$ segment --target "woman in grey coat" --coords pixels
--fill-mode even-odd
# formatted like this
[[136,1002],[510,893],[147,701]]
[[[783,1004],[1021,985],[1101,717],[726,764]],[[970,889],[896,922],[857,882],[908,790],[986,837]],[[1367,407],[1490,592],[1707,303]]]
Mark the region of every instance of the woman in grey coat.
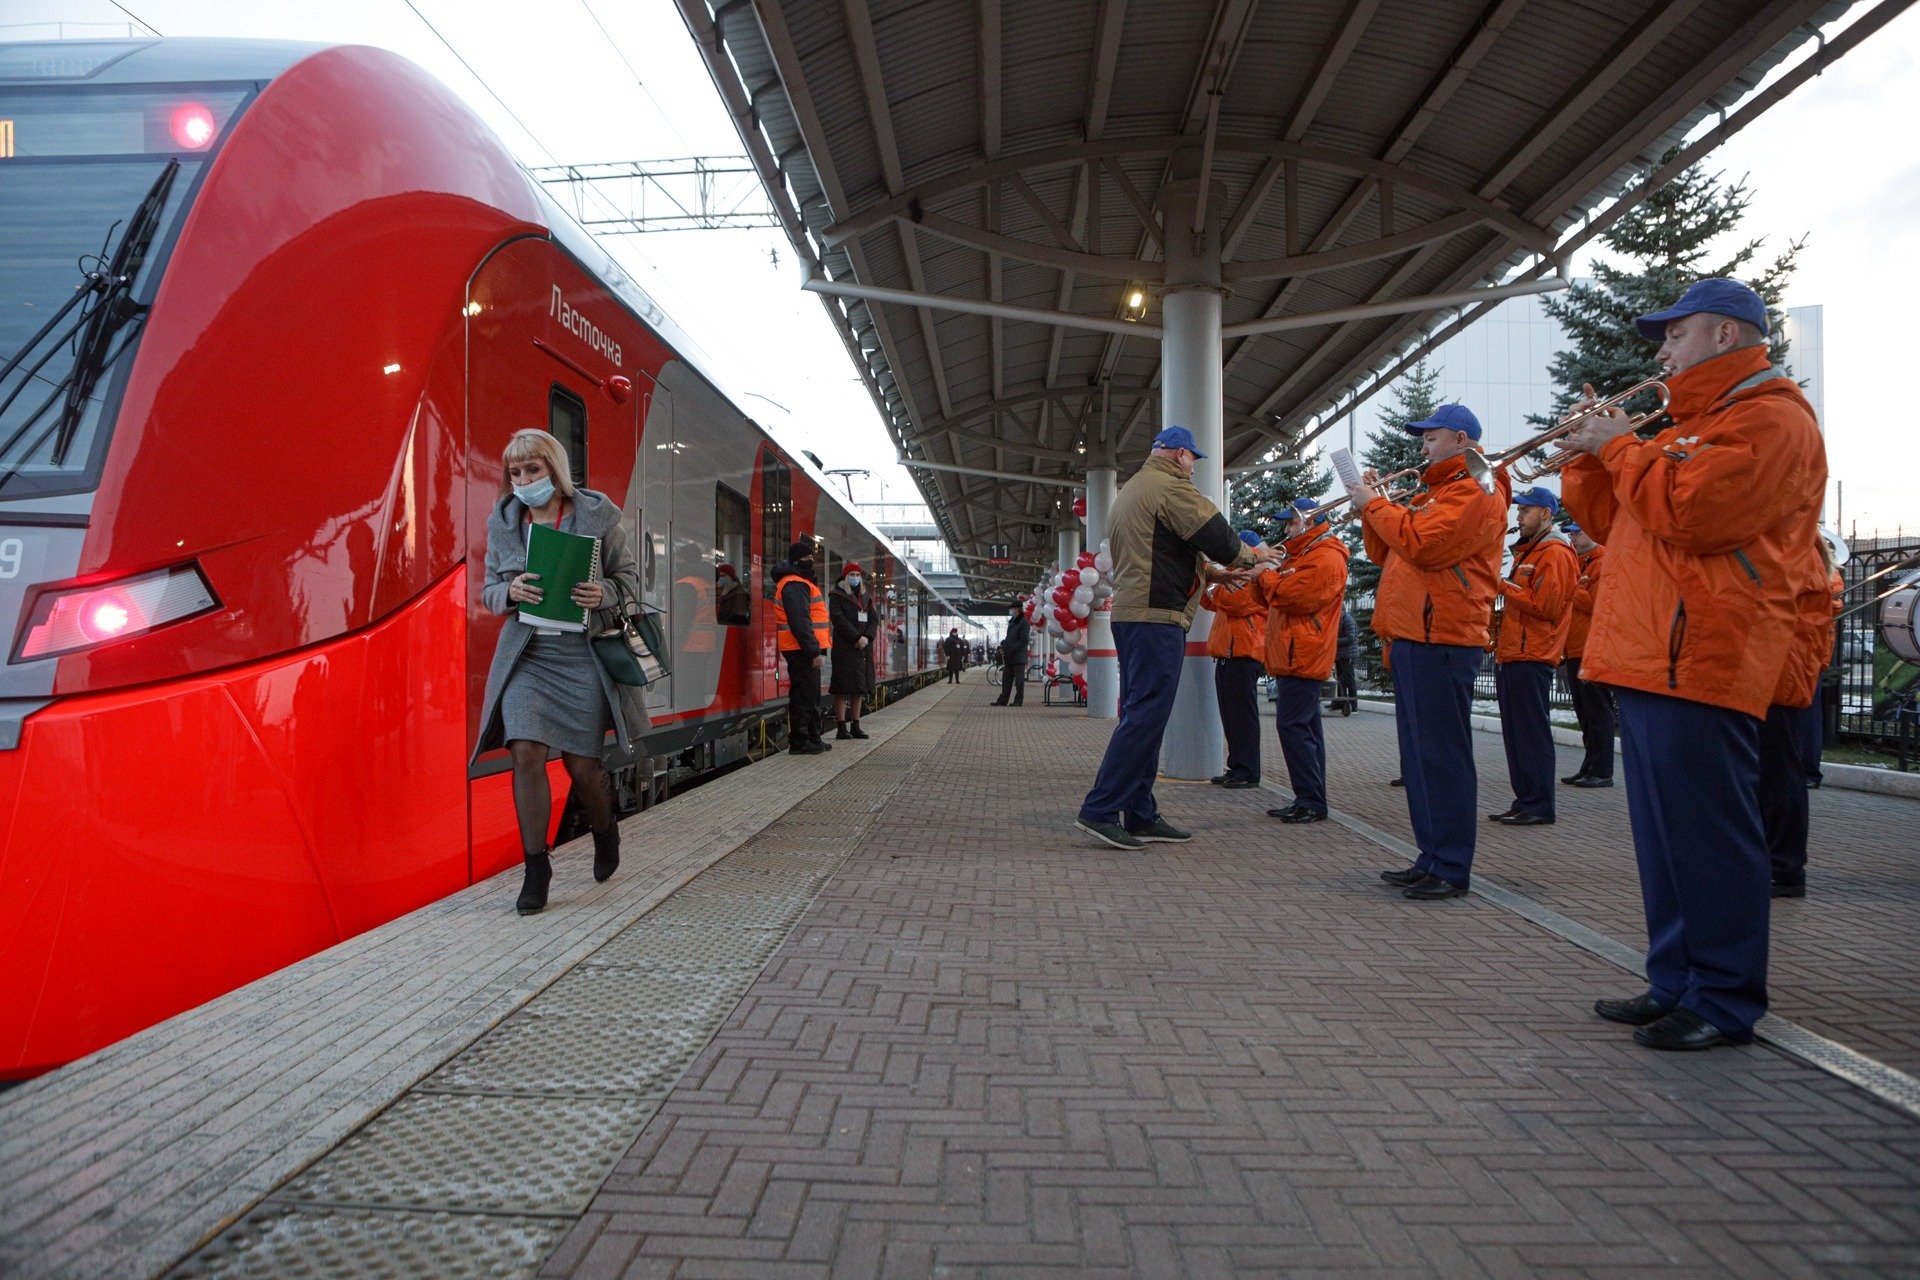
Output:
[[[552,872],[546,839],[552,803],[546,767],[553,751],[561,753],[575,798],[595,837],[594,879],[604,882],[618,868],[619,838],[610,780],[601,758],[607,728],[613,727],[623,754],[631,751],[628,719],[637,701],[611,679],[593,653],[589,636],[619,627],[617,581],[637,600],[638,579],[617,506],[602,494],[572,485],[565,446],[543,429],[525,429],[511,436],[502,459],[511,489],[495,505],[488,519],[483,603],[493,614],[507,615],[490,668],[474,757],[505,745],[512,754],[514,800],[525,860],[525,881],[515,909],[524,916],[544,908]],[[537,603],[543,596],[537,575],[525,571],[529,526],[533,522],[600,540],[600,579],[575,586],[571,600],[591,612],[588,632],[541,628],[522,621],[515,611],[521,603]]]

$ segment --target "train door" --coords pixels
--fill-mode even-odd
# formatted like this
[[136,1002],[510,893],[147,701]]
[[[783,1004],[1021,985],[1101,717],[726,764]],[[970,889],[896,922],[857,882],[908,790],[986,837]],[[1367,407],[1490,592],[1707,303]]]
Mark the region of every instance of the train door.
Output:
[[[637,549],[644,601],[659,612],[662,636],[673,637],[675,620],[672,615],[674,572],[673,532],[678,443],[673,395],[664,385],[655,384],[647,403],[639,451],[641,506]],[[646,686],[646,702],[650,717],[665,717],[673,714],[673,675]]]

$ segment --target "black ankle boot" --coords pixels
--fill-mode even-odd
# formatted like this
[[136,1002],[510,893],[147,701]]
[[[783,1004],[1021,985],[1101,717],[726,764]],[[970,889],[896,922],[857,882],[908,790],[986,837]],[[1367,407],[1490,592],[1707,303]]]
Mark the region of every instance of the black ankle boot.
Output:
[[848,723],[844,721],[837,721],[836,726],[837,730],[836,735],[836,740],[846,740],[856,735],[850,733]]
[[593,872],[596,882],[605,883],[618,869],[620,836],[618,827],[616,823],[603,831],[594,832],[595,851]]
[[855,739],[867,739],[870,737],[860,726],[860,722],[856,720],[848,723],[848,727],[847,736]]
[[544,853],[525,858],[525,877],[522,890],[516,902],[516,912],[523,916],[538,913],[546,906],[552,873],[550,857]]

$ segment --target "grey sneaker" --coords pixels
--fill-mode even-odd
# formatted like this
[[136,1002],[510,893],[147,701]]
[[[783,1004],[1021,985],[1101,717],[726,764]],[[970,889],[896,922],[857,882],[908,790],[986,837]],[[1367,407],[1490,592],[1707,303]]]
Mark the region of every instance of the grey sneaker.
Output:
[[1152,824],[1142,828],[1128,828],[1126,832],[1138,842],[1186,842],[1192,839],[1191,833],[1173,826],[1162,817],[1156,817]]
[[1143,847],[1143,841],[1117,823],[1096,821],[1080,818],[1075,823],[1077,829],[1113,847],[1125,850],[1137,850]]

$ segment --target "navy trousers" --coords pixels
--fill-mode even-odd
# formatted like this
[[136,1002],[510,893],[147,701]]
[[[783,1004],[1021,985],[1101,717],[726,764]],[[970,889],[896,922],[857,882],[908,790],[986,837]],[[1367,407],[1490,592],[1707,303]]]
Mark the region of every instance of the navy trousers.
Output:
[[1816,691],[1815,699],[1807,708],[1790,709],[1798,753],[1806,779],[1816,784],[1822,781],[1822,757],[1824,745],[1824,688]]
[[1626,787],[1649,938],[1647,973],[1650,995],[1660,1003],[1686,1007],[1735,1040],[1750,1039],[1753,1025],[1765,1011],[1770,906],[1769,865],[1759,806],[1761,721],[1734,710],[1641,691],[1617,688]]
[[1809,798],[1807,794],[1803,729],[1806,709],[1772,706],[1761,729],[1758,802],[1773,883],[1804,885],[1809,823]]
[[1214,677],[1218,706],[1226,743],[1226,773],[1257,781],[1261,776],[1258,682],[1264,670],[1263,662],[1247,657],[1215,659]]
[[1555,666],[1542,662],[1516,662],[1496,664],[1496,691],[1509,776],[1517,812],[1550,819],[1555,817],[1554,773],[1557,762],[1550,720],[1550,700]]
[[1614,773],[1616,718],[1611,690],[1606,686],[1583,680],[1580,676],[1581,658],[1569,657],[1561,665],[1566,674],[1568,691],[1583,738],[1585,755],[1578,774],[1592,777],[1611,779]]
[[1468,884],[1477,833],[1477,777],[1473,759],[1471,717],[1473,688],[1484,654],[1479,647],[1438,645],[1395,638],[1391,652],[1399,747],[1411,824],[1421,854],[1415,868],[1462,887]]
[[1321,682],[1305,678],[1281,676],[1276,678],[1277,690],[1275,721],[1296,804],[1324,815],[1328,810],[1325,780],[1325,751],[1320,698]]
[[1170,623],[1114,622],[1112,626],[1119,670],[1120,713],[1092,788],[1083,801],[1079,817],[1090,821],[1119,822],[1135,828],[1151,825],[1159,817],[1153,791],[1165,729],[1173,709],[1186,642],[1185,629]]

